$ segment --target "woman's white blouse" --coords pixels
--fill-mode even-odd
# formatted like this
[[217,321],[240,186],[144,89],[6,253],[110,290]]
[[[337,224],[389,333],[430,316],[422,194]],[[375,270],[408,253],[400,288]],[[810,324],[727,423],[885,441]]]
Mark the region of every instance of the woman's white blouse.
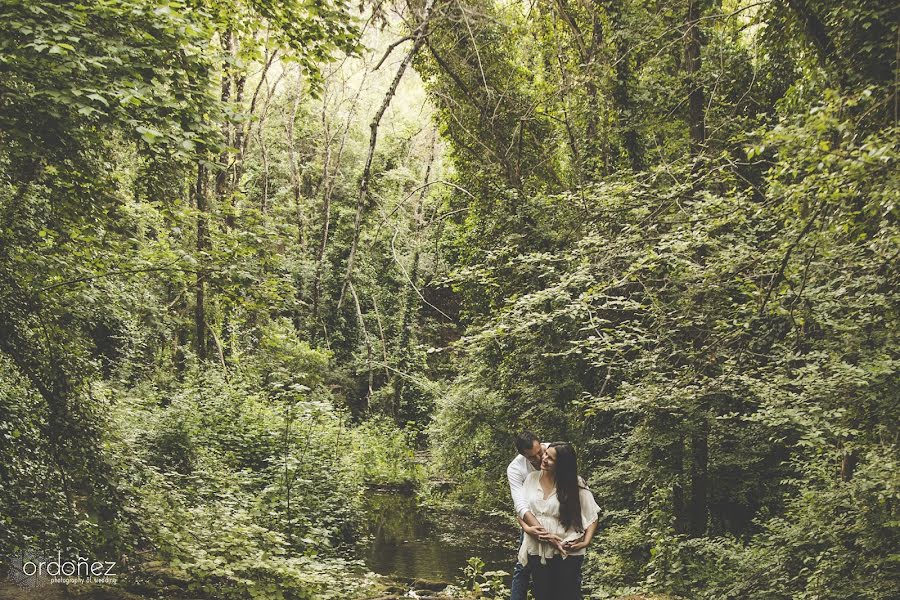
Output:
[[[539,470],[528,474],[523,485],[523,493],[528,501],[529,509],[542,526],[549,532],[558,535],[564,542],[576,540],[583,536],[583,532],[578,532],[574,529],[565,529],[560,522],[560,507],[555,487],[547,499],[544,499],[544,493],[541,487],[540,478],[542,471]],[[526,533],[519,551],[518,560],[520,564],[527,565],[528,555],[535,555],[540,557],[543,564],[558,552],[554,546],[548,542],[542,542],[537,538]],[[580,497],[582,525],[585,529],[598,519],[599,508],[591,492],[584,488],[580,488]],[[585,555],[585,548],[567,554],[572,555]]]

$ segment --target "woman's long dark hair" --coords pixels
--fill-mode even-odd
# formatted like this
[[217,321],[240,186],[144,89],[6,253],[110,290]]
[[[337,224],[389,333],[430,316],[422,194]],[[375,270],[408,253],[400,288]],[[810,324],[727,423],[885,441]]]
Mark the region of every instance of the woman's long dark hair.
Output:
[[580,492],[581,486],[579,482],[576,453],[569,443],[553,443],[548,447],[556,449],[556,464],[555,473],[557,496],[560,506],[560,523],[567,529],[574,529],[579,533],[584,531],[581,515]]

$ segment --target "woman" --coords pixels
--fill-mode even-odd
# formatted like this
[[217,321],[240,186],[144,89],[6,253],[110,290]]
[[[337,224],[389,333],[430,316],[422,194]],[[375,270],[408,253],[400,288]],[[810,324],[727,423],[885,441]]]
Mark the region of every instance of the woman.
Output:
[[530,510],[549,535],[539,537],[533,533],[533,529],[520,520],[525,533],[518,557],[519,563],[530,566],[535,600],[581,600],[581,572],[585,549],[590,543],[596,529],[599,507],[577,473],[577,460],[573,448],[568,443],[553,443],[545,451],[540,470],[530,473],[523,484],[523,491],[528,501]]

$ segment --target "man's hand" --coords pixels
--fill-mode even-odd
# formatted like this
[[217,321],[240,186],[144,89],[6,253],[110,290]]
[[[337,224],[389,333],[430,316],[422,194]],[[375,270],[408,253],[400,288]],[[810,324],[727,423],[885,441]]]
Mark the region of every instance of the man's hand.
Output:
[[524,517],[517,517],[518,522],[525,533],[530,535],[533,537],[540,539],[548,534],[547,530],[545,529],[533,514],[530,511],[525,513]]
[[530,535],[540,540],[544,541],[544,537],[548,535],[547,530],[543,527],[539,525],[535,526],[524,524],[522,527],[526,534]]

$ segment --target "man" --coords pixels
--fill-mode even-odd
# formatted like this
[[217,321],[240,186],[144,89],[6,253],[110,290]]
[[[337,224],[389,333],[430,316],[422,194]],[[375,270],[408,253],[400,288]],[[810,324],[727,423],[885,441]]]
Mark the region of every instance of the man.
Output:
[[[536,435],[529,431],[523,431],[515,440],[517,455],[509,464],[507,468],[507,476],[516,513],[523,528],[523,535],[526,533],[540,538],[548,534],[531,512],[523,493],[523,484],[526,477],[529,473],[540,469],[541,462],[548,444],[542,444]],[[526,600],[531,578],[530,570],[517,562],[513,571],[510,600]]]

